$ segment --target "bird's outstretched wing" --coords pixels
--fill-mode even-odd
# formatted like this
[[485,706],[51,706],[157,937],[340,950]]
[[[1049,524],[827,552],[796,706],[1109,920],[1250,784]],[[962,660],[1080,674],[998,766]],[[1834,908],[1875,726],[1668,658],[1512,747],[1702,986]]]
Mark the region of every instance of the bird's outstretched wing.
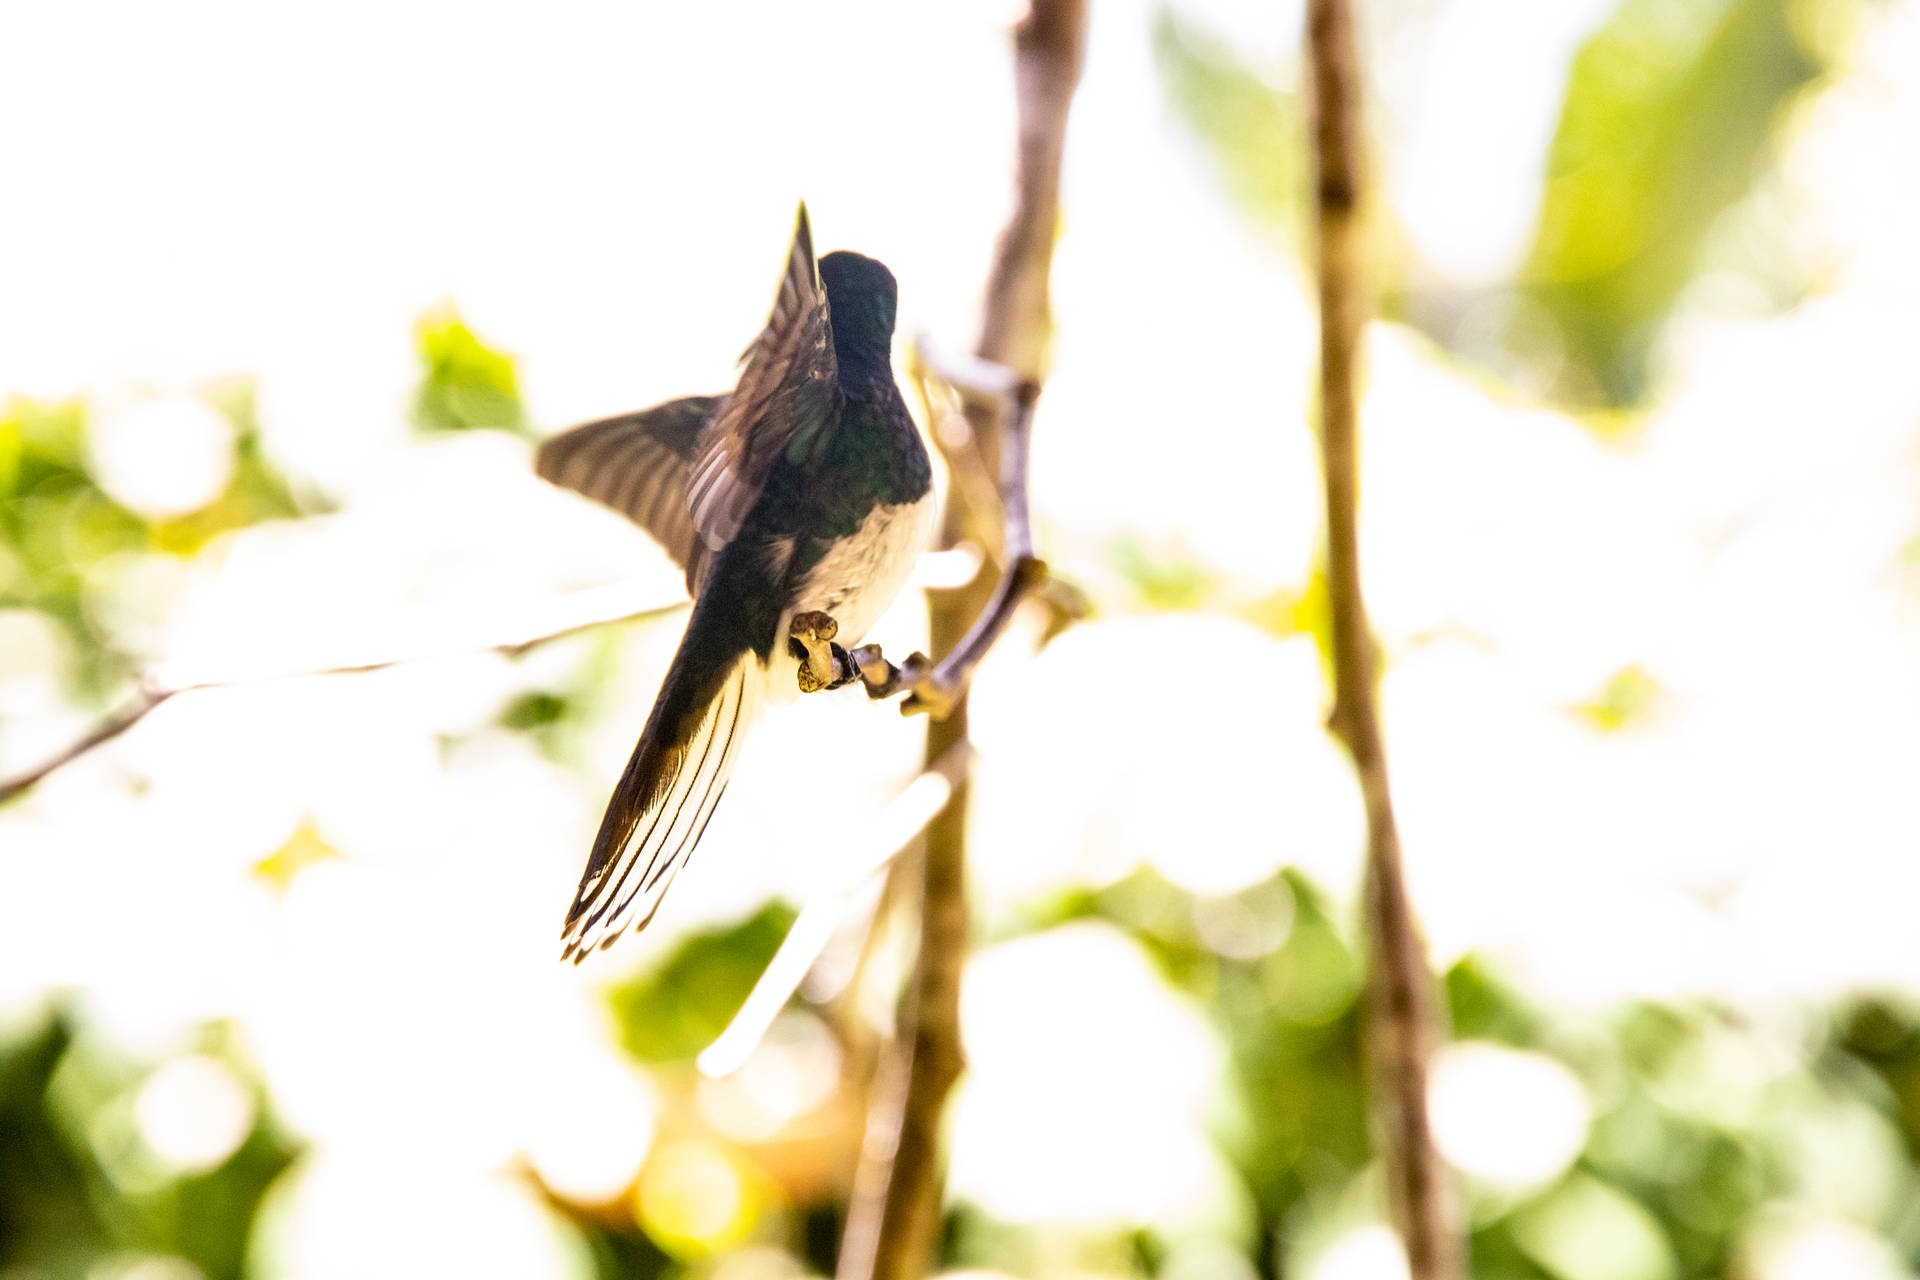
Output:
[[701,429],[724,401],[716,396],[689,396],[636,412],[590,422],[570,429],[543,442],[536,456],[536,471],[542,478],[599,502],[629,517],[648,531],[687,574],[690,593],[697,587],[697,576],[706,559],[704,546],[697,549],[688,491],[689,470]]
[[805,204],[801,204],[785,271],[768,324],[744,354],[742,371],[735,390],[701,432],[690,468],[689,494],[693,527],[709,549],[716,552],[735,536],[760,493],[773,462],[783,454],[808,451],[834,418],[840,393],[826,293],[816,263]]

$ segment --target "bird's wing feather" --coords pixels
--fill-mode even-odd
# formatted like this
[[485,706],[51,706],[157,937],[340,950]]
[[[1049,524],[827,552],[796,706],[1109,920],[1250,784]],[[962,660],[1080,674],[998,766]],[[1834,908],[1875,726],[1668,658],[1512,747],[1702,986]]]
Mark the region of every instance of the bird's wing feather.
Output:
[[661,723],[663,707],[671,718],[674,709],[665,690],[609,804],[595,847],[563,929],[563,958],[580,963],[591,950],[608,947],[630,927],[643,929],[656,911],[670,883],[695,847],[724,791],[761,694],[765,668],[749,653],[734,658],[709,701],[677,716],[678,724]]
[[689,491],[693,525],[702,540],[715,552],[734,537],[758,498],[774,460],[786,453],[809,450],[833,420],[840,395],[827,300],[815,258],[805,204],[800,207],[787,264],[768,324],[744,354],[742,371],[735,390],[701,433],[691,465]]
[[720,397],[692,395],[633,413],[602,419],[574,427],[543,442],[536,456],[536,473],[550,482],[575,491],[624,514],[646,529],[687,573],[690,592],[697,586],[697,574],[707,556],[695,554],[696,538],[688,492],[690,463],[702,428],[722,402]]

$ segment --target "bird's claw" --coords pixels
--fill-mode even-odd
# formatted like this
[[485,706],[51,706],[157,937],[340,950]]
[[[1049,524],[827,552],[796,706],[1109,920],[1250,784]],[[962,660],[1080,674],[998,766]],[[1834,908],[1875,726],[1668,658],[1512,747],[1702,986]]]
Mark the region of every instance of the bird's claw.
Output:
[[837,621],[822,611],[806,611],[795,614],[789,625],[789,651],[798,664],[797,681],[800,693],[812,693],[840,688],[859,680],[871,699],[882,699],[910,690],[923,704],[927,696],[933,664],[925,655],[915,651],[897,666],[886,658],[878,644],[861,645],[849,651],[833,641],[838,632]]
[[916,651],[897,666],[886,658],[878,645],[865,645],[850,651],[848,655],[871,699],[887,698],[904,691],[920,689],[933,668],[933,664],[925,655]]
[[811,610],[796,613],[790,623],[790,635],[805,642],[817,641],[825,643],[834,639],[838,632],[837,621],[829,614],[823,611]]
[[821,611],[806,611],[795,614],[790,623],[789,650],[799,664],[797,676],[798,686],[803,694],[841,687],[859,677],[859,671],[844,649],[832,641],[838,632],[837,621],[830,615]]

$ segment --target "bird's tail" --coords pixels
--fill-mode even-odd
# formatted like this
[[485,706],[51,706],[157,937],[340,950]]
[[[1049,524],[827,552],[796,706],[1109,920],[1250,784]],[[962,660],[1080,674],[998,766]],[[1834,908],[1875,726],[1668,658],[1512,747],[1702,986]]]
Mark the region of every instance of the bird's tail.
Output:
[[640,738],[609,802],[589,860],[563,929],[563,958],[579,963],[591,950],[608,946],[631,925],[638,929],[649,923],[671,881],[700,838],[726,786],[739,749],[765,688],[766,666],[750,648],[733,648],[719,639],[736,633],[710,597],[696,607]]

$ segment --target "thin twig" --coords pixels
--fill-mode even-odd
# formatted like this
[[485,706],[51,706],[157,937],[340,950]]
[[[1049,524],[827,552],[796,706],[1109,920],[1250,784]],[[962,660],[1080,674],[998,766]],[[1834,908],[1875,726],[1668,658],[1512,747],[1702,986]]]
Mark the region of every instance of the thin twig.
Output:
[[[950,486],[959,493],[960,510],[973,526],[968,535],[986,548],[988,558],[1004,569],[1002,551],[995,545],[1003,522],[995,479],[985,462],[959,393],[961,388],[973,388],[1010,397],[1018,380],[1011,370],[970,357],[960,361],[939,350],[923,335],[914,342],[908,375],[947,465]],[[930,384],[937,377],[950,391],[936,400]]]
[[1404,1240],[1411,1280],[1455,1280],[1461,1273],[1461,1252],[1448,1187],[1432,1140],[1427,1111],[1426,1076],[1431,1031],[1427,967],[1405,883],[1376,702],[1376,658],[1362,593],[1358,554],[1357,362],[1369,302],[1362,276],[1363,261],[1360,81],[1349,0],[1309,0],[1307,23],[1315,143],[1321,337],[1321,439],[1327,520],[1327,563],[1335,690],[1330,726],[1345,744],[1358,774],[1368,819],[1366,913],[1373,957],[1368,1021],[1377,1103],[1385,1121],[1390,1200]]
[[[874,644],[843,651],[829,643],[839,627],[829,614],[811,610],[794,616],[790,636],[804,653],[798,680],[801,693],[835,689],[859,679],[873,698],[882,699],[907,691],[901,706],[902,715],[927,714],[938,721],[950,714],[976,668],[1026,599],[1044,590],[1051,581],[1047,565],[1033,554],[1027,491],[1028,457],[1032,416],[1041,385],[1031,380],[1017,384],[999,448],[1002,475],[991,500],[1003,527],[999,557],[1007,565],[994,592],[974,618],[972,625],[936,665],[916,654],[896,666]],[[969,507],[974,503],[962,492],[956,501]],[[977,522],[981,513],[975,508],[968,515]],[[1071,602],[1062,600],[1058,605],[1063,612]]]
[[[1025,387],[1008,410],[1006,395],[965,397],[970,436],[989,475],[1018,473],[1017,484],[1000,495],[1008,516],[1002,562],[1007,567],[990,600],[985,581],[934,598],[929,619],[933,652],[948,654],[989,645],[1032,582],[1021,583],[1016,555],[1032,559],[1025,504],[1026,436],[1049,333],[1048,287],[1059,212],[1059,180],[1068,112],[1085,54],[1085,0],[1036,0],[1015,30],[1015,72],[1019,129],[1014,209],[990,267],[978,356],[1011,371]],[[943,1192],[939,1137],[945,1101],[964,1063],[959,1035],[959,989],[969,933],[965,889],[967,781],[962,775],[948,803],[928,827],[922,879],[919,958],[902,1006],[900,1030],[878,1064],[837,1272],[838,1280],[915,1280],[929,1269],[938,1233]],[[947,714],[928,727],[927,760],[937,761],[967,741],[967,701],[961,680]],[[969,525],[969,512],[950,494],[946,534],[952,543]],[[1002,466],[1002,423],[1020,421],[1007,443]]]
[[184,690],[151,688],[142,685],[132,697],[71,746],[38,765],[0,783],[0,805],[30,789],[51,773],[123,734],[161,704]]
[[992,597],[962,639],[916,685],[901,707],[904,714],[924,712],[943,719],[964,690],[973,670],[1003,632],[1024,599],[1047,581],[1047,566],[1033,555],[1027,484],[1031,423],[1041,386],[1036,380],[1022,382],[1014,393],[1014,412],[1008,417],[1001,442],[1000,502],[1005,530],[1002,556],[1007,566]]
[[610,623],[661,618],[687,607],[686,601],[634,610],[631,593],[622,583],[613,587],[579,591],[562,600],[546,627],[490,643],[414,646],[414,651],[373,659],[315,668],[255,670],[218,677],[183,679],[165,665],[143,677],[134,696],[71,746],[37,766],[0,782],[0,804],[26,791],[52,773],[126,732],[159,706],[178,695],[307,676],[359,674],[410,663],[476,652],[498,652],[514,657],[547,642]]

